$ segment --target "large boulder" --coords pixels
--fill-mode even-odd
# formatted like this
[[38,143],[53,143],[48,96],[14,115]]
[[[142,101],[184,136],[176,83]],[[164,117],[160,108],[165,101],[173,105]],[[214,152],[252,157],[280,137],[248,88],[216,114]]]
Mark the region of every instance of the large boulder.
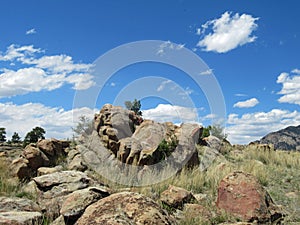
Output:
[[72,220],[73,222],[71,223],[75,223],[77,219],[81,216],[86,208],[93,203],[101,199],[102,198],[109,196],[109,192],[107,189],[96,187],[90,187],[88,188],[76,191],[68,195],[62,205],[60,212],[63,217],[66,222],[67,220],[70,224]]
[[116,193],[104,198],[89,206],[75,224],[77,225],[96,224],[105,224],[126,225],[124,224],[133,225],[138,225],[147,224],[151,225],[162,224],[167,224],[172,225],[177,223],[174,220],[165,210],[161,209],[159,205],[151,199],[140,194],[131,192],[122,192],[120,193]]
[[17,211],[39,212],[41,212],[41,208],[34,202],[28,199],[19,198],[15,197],[0,197],[0,212]]
[[48,166],[50,165],[50,161],[48,157],[38,148],[33,144],[30,144],[26,146],[26,147],[23,151],[23,153],[24,157],[28,160],[28,164],[30,168],[34,171],[35,171],[40,167],[44,166]]
[[218,208],[222,209],[231,214],[247,222],[258,221],[259,223],[263,223],[274,222],[281,219],[284,216],[279,207],[275,205],[272,199],[266,190],[259,184],[257,179],[250,174],[241,171],[237,171],[228,175],[223,179],[221,181],[218,188],[218,195],[216,204]]

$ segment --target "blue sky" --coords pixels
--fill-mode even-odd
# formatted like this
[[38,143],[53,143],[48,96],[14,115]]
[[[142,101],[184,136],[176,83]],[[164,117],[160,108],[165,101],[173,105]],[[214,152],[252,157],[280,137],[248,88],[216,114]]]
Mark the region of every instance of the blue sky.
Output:
[[[47,1],[13,1],[1,1],[0,32],[0,127],[6,127],[8,139],[15,130],[23,136],[35,126],[42,126],[47,130],[47,137],[67,138],[72,136],[71,128],[79,115],[92,115],[105,103],[122,102],[122,92],[133,83],[145,78],[154,77],[151,82],[144,80],[147,84],[133,86],[125,96],[138,96],[150,85],[153,89],[152,96],[142,98],[142,107],[145,117],[161,121],[171,120],[175,122],[194,121],[208,125],[213,117],[205,94],[186,73],[166,64],[148,62],[135,64],[122,69],[110,77],[93,107],[89,105],[74,106],[74,98],[77,94],[97,87],[97,80],[91,71],[97,58],[114,48],[132,42],[147,40],[162,40],[169,49],[187,49],[200,57],[210,69],[208,74],[216,78],[222,90],[226,107],[225,122],[229,140],[233,143],[246,143],[260,138],[270,132],[292,125],[300,125],[300,67],[299,56],[300,49],[299,0],[279,1],[257,0],[237,1],[224,1],[209,0],[201,1],[80,1],[76,0],[62,1],[55,0]],[[175,97],[174,103],[163,96]],[[188,98],[195,106],[189,107]],[[178,118],[178,114],[185,116]]]

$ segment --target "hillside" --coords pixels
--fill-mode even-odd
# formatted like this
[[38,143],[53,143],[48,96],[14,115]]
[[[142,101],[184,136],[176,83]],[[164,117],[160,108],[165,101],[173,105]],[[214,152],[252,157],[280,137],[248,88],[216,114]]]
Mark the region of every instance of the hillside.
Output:
[[274,148],[276,149],[285,150],[300,150],[300,125],[298,126],[290,126],[284,129],[274,132],[270,133],[262,138],[259,142],[262,144],[274,144]]

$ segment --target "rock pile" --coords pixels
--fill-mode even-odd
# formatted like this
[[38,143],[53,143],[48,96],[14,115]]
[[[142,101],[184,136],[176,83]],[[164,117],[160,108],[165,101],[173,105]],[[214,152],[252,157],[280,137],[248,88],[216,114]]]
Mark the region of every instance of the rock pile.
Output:
[[69,147],[69,142],[53,139],[44,139],[46,140],[41,140],[35,144],[30,144],[26,146],[21,155],[21,156],[13,161],[10,166],[12,174],[17,177],[21,180],[28,179],[37,175],[38,168],[43,167],[55,166],[58,159],[66,155],[67,154],[65,150]]

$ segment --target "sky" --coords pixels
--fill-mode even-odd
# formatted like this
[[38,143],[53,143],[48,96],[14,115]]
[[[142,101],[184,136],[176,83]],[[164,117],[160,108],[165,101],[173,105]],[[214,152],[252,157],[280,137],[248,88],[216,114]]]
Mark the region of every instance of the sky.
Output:
[[[133,0],[121,1],[43,0],[12,0],[0,2],[1,11],[0,18],[0,127],[6,127],[8,140],[14,132],[18,132],[22,138],[35,126],[42,126],[46,131],[46,137],[63,138],[71,138],[73,134],[72,129],[82,114],[90,118],[106,103],[122,105],[125,100],[141,99],[143,116],[160,122],[171,121],[175,123],[188,122],[196,122],[206,126],[222,120],[229,141],[234,144],[245,144],[258,139],[271,132],[293,125],[300,125],[300,63],[299,59],[300,45],[300,2],[296,0],[279,1],[259,0],[231,0],[227,1],[207,0],[191,0],[141,1]],[[160,59],[172,60],[177,53],[182,56],[186,54],[192,57],[197,56],[202,62],[198,77],[190,74],[179,66],[161,62]],[[147,50],[147,45],[156,39],[159,43],[154,61],[138,61],[119,68],[109,75],[104,72],[117,65],[123,60],[140,59]],[[176,63],[188,68],[191,62],[188,57],[184,57]],[[215,112],[218,106],[225,110],[221,120]],[[109,61],[104,61],[111,52],[117,52]],[[202,79],[200,86],[196,79]],[[127,48],[124,54],[119,52]],[[211,82],[202,81],[211,78]]]

